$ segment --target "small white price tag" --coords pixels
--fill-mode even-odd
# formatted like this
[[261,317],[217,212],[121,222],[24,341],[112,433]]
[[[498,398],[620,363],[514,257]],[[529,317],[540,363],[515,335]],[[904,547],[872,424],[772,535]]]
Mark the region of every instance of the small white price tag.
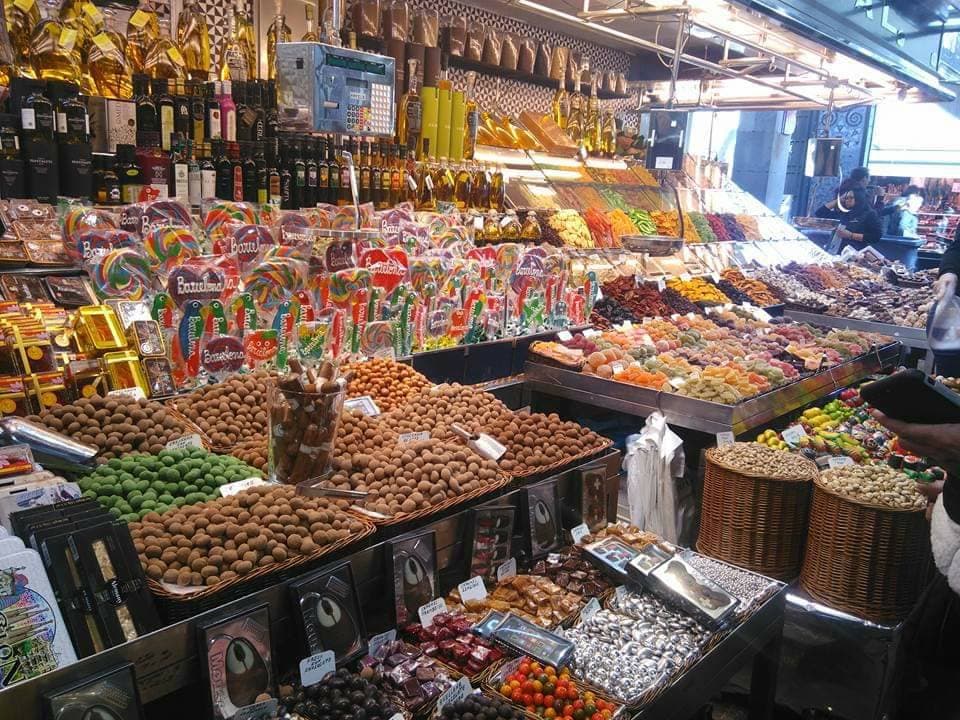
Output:
[[594,329],[588,329],[583,331],[584,338],[590,339],[601,336],[602,332]]
[[561,342],[570,342],[573,338],[572,334],[568,330],[564,330],[557,333],[557,339]]
[[475,576],[458,585],[458,590],[462,603],[483,601],[487,596],[487,591],[483,580],[480,576]]
[[422,606],[418,610],[418,614],[422,627],[430,627],[435,617],[447,610],[444,598],[437,598]]
[[675,388],[679,388],[686,384],[686,380],[681,377],[673,377],[669,378],[668,382],[671,386]]
[[721,447],[733,444],[735,440],[733,432],[729,431],[725,431],[716,434],[717,447]]
[[670,319],[673,321],[679,320],[681,316],[680,314],[675,313],[671,314]]
[[611,367],[614,375],[616,375],[623,372],[625,368],[622,362],[614,362]]
[[141,399],[146,399],[146,396],[142,389],[138,387],[131,388],[127,388],[110,391],[107,394],[108,397],[131,397],[138,400]]
[[405,720],[405,719],[402,713],[398,712],[389,718],[389,720]]
[[582,622],[587,622],[601,610],[598,598],[592,598],[581,611],[580,616]]
[[496,577],[498,582],[507,578],[514,577],[517,573],[517,563],[515,558],[512,557],[499,566],[496,571]]
[[516,411],[517,414],[529,414],[533,411],[530,405],[528,405],[521,408]]
[[397,633],[396,629],[392,629],[382,633],[381,633],[370,638],[368,642],[368,654],[371,656],[376,657],[377,653],[386,645],[396,641]]
[[806,437],[806,433],[803,427],[799,425],[795,425],[787,428],[781,433],[783,440],[791,446],[795,446],[799,444],[801,438]]
[[657,287],[659,291],[662,291],[666,289],[666,281],[662,278],[658,278],[656,282],[657,282]]
[[633,329],[633,325],[632,321],[628,320],[625,320],[622,324],[623,329],[628,331]]
[[628,591],[625,586],[619,586],[615,588],[615,596],[618,601],[622,601],[627,597]]
[[191,448],[198,448],[202,447],[202,440],[199,434],[193,433],[170,441],[165,445],[165,449],[170,450],[179,450]]
[[219,490],[222,497],[228,497],[244,491],[252,487],[269,483],[269,481],[262,478],[252,477],[242,480],[236,481],[220,486]]
[[277,716],[279,701],[275,698],[248,705],[238,708],[233,716],[233,720],[268,720]]
[[440,712],[448,705],[456,703],[463,700],[473,692],[473,689],[468,678],[462,677],[457,683],[453,685],[441,694],[437,702],[437,711]]
[[331,650],[327,650],[315,654],[301,660],[299,666],[301,683],[303,687],[308,687],[320,682],[328,675],[333,673],[336,669],[335,660],[335,652]]
[[690,320],[694,320],[696,316],[695,313],[691,312],[688,312],[686,315],[687,319]]
[[344,408],[352,410],[357,410],[367,416],[377,416],[382,413],[371,396],[362,396],[361,397],[350,399],[344,401]]
[[835,469],[854,465],[853,459],[847,456],[838,456],[828,458],[828,465],[830,469]]
[[397,441],[401,444],[406,444],[428,440],[430,439],[430,435],[429,431],[421,431],[417,432],[413,432],[400,434]]
[[589,527],[584,522],[571,529],[571,537],[574,545],[579,545],[584,538],[590,534]]

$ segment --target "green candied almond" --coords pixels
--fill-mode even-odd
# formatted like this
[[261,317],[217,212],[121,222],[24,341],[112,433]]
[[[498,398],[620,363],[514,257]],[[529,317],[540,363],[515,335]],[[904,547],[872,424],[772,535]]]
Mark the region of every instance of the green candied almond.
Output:
[[151,483],[151,489],[160,494],[164,493],[166,490],[166,483],[159,480]]
[[145,510],[152,510],[157,507],[157,503],[155,499],[148,499],[144,500],[140,507],[141,512]]
[[171,467],[177,463],[176,459],[169,455],[162,455],[160,459],[163,465],[167,467]]
[[97,499],[97,495],[93,490],[87,489],[82,492],[81,496],[84,497],[93,499]]
[[174,497],[168,493],[161,493],[157,499],[158,503],[166,505],[170,505],[174,501]]
[[131,473],[136,469],[139,463],[135,460],[131,459],[125,459],[121,461],[121,469],[126,472]]
[[125,502],[121,502],[116,505],[120,512],[125,514],[133,511],[132,507],[129,503]]
[[158,496],[157,492],[151,489],[143,493],[143,498],[151,500],[156,500]]
[[121,499],[117,496],[101,495],[95,495],[96,499],[105,507],[110,507],[119,503]]
[[205,474],[209,473],[213,469],[214,465],[208,461],[204,461],[206,462],[201,463],[201,474]]
[[208,499],[219,494],[216,488],[210,485],[201,485],[198,492],[204,495]]
[[165,494],[169,494],[175,496],[179,494],[181,490],[180,488],[180,484],[176,482],[169,482],[171,483],[166,483],[164,488]]
[[137,489],[137,481],[131,478],[132,479],[123,480],[121,483],[121,487],[124,493],[125,494],[129,494]]
[[108,513],[112,516],[116,518],[120,518],[122,514],[119,509],[114,507],[115,508],[110,508],[108,509]]
[[128,503],[132,509],[139,509],[145,501],[144,495],[131,496],[133,497],[128,498]]
[[138,476],[140,480],[145,480],[152,483],[159,479],[159,473],[155,471],[146,469]]
[[165,504],[158,504],[154,511],[155,512],[161,515],[165,514],[169,509],[169,505]]
[[190,492],[185,497],[185,502],[188,504],[195,504],[206,501],[208,498],[204,493],[200,492]]
[[111,458],[105,465],[110,468],[115,470],[119,470],[122,466],[122,461],[117,458]]
[[137,481],[136,487],[140,492],[144,492],[150,488],[150,482],[146,480],[141,479]]
[[142,509],[138,514],[138,519],[142,520],[145,516],[151,512],[155,512],[154,511],[153,509]]
[[182,479],[188,482],[193,482],[199,479],[202,475],[201,469],[192,469],[182,475]]
[[136,480],[133,474],[125,471],[121,471],[116,477],[116,481],[121,483],[128,480]]
[[189,494],[198,492],[199,486],[195,484],[189,484],[185,487],[181,489],[184,495],[189,495]]
[[119,519],[124,521],[128,523],[134,522],[138,522],[141,518],[140,518],[139,514],[133,512],[121,515]]
[[176,497],[173,502],[174,507],[182,507],[185,503],[186,505],[186,501],[184,497]]

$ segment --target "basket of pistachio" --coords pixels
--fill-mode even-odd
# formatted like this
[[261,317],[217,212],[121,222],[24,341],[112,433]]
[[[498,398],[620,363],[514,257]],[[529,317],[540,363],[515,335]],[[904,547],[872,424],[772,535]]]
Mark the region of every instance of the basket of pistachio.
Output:
[[835,608],[878,623],[899,622],[911,611],[923,590],[929,569],[929,530],[924,514],[926,499],[917,492],[914,481],[901,472],[883,465],[854,465],[825,471],[815,480],[805,554],[800,579],[801,586],[813,597]]

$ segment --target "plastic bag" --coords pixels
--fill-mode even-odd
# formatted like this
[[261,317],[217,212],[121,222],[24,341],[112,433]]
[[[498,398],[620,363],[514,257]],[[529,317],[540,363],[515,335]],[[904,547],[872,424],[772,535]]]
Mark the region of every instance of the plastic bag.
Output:
[[673,543],[678,543],[689,514],[686,507],[692,497],[682,482],[685,460],[681,438],[669,428],[663,415],[656,412],[647,418],[644,429],[637,435],[630,435],[626,441],[627,452],[623,462],[623,468],[627,473],[628,503],[631,523],[642,529],[654,533]]
[[927,329],[927,336],[930,347],[934,352],[953,351],[960,351],[960,302],[955,294],[941,299],[934,308],[928,320]]

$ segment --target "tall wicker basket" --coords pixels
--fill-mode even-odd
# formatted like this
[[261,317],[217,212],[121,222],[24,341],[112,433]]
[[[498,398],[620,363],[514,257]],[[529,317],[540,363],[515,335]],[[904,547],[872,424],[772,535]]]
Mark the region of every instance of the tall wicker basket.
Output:
[[800,581],[803,588],[814,598],[835,608],[877,623],[897,622],[905,618],[916,603],[925,585],[930,569],[929,527],[922,509],[896,509],[852,500],[827,489],[818,480],[814,488],[806,551]]
[[[759,574],[785,581],[795,578],[799,573],[805,537],[810,494],[810,480],[788,480],[769,475],[751,475],[725,466],[715,458],[715,448],[706,451],[706,465],[699,533],[696,547],[699,552]],[[816,466],[810,461],[810,479],[817,476]]]

